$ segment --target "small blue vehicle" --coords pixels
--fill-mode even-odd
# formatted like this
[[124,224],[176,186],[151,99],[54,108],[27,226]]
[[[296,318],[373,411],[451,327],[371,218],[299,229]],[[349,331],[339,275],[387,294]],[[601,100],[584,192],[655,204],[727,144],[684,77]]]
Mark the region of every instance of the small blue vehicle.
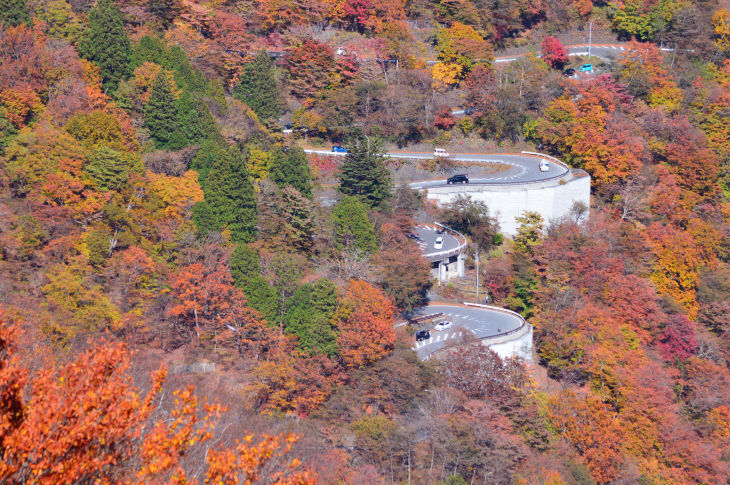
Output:
[[579,67],[578,71],[581,72],[591,72],[593,71],[593,67],[592,64],[583,64],[583,65]]
[[333,146],[332,151],[334,153],[347,153],[347,151],[344,147],[340,146]]

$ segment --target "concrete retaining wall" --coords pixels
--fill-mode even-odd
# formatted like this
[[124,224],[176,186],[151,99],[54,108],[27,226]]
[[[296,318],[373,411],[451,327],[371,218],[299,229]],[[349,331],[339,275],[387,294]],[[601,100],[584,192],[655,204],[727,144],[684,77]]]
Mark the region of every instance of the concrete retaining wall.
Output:
[[482,344],[488,346],[502,358],[513,357],[518,357],[528,362],[532,362],[533,346],[533,327],[527,323],[522,332],[504,337],[502,341],[500,338],[490,339],[483,339]]
[[428,188],[427,198],[435,201],[440,205],[449,203],[460,194],[470,195],[472,199],[484,202],[488,206],[490,213],[498,220],[502,234],[515,236],[518,225],[514,219],[527,211],[540,213],[546,222],[552,219],[557,219],[567,215],[575,202],[579,201],[584,203],[586,208],[590,207],[590,176],[583,171],[575,170],[570,174],[557,180],[535,183],[513,184],[477,184]]

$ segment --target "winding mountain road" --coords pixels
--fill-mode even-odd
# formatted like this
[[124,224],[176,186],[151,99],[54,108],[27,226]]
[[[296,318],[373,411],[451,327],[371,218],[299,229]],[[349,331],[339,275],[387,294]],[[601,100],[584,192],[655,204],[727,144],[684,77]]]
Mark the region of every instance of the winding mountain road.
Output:
[[[591,44],[591,57],[599,58],[605,61],[611,61],[619,58],[624,50],[624,46],[621,44]],[[588,56],[588,44],[576,44],[574,45],[563,46],[567,49],[569,56]],[[501,63],[512,62],[527,54],[516,54],[518,55],[495,57],[495,63]],[[538,51],[537,56],[541,56]]]
[[407,318],[421,317],[430,314],[443,313],[442,317],[435,318],[432,323],[445,320],[452,322],[453,326],[447,330],[439,331],[433,331],[433,325],[422,325],[423,329],[431,329],[431,339],[414,343],[414,347],[420,359],[425,359],[435,352],[445,347],[463,337],[475,337],[479,339],[494,338],[507,334],[514,333],[525,327],[526,323],[522,317],[515,313],[494,307],[461,305],[457,304],[432,303],[425,307],[421,307],[406,315]]
[[[458,153],[450,155],[450,159],[454,161],[489,164],[499,164],[508,166],[507,169],[492,174],[468,179],[470,184],[513,184],[538,182],[551,179],[565,175],[569,172],[568,168],[547,155],[524,153],[482,154],[476,153],[472,154]],[[395,151],[386,153],[385,157],[407,159],[433,159],[433,153],[417,152],[407,152]],[[419,190],[435,187],[446,186],[446,178],[414,182],[410,184],[411,188]],[[346,154],[322,150],[306,150],[304,152],[334,156],[343,156]],[[540,160],[547,160],[549,167],[548,171],[542,172],[539,168]],[[460,173],[468,173],[468,168],[460,169]],[[458,189],[459,184],[453,186]]]

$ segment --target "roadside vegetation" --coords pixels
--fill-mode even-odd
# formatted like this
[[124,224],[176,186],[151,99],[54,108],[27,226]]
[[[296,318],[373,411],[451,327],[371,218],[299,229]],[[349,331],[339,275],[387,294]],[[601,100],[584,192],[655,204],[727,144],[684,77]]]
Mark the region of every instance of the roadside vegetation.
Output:
[[[523,484],[724,483],[730,474],[730,168],[730,13],[723,1],[647,1],[398,1],[0,0],[0,483],[326,483]],[[480,250],[479,282],[492,303],[519,312],[534,326],[535,364],[502,357],[483,346],[461,346],[439,359],[419,362],[406,326],[395,328],[402,312],[427,304],[431,291],[454,297],[434,280],[411,230],[422,221],[439,221],[461,232]],[[492,208],[464,196],[440,208],[402,182],[473,170],[450,160],[400,161],[383,156],[390,149],[432,152],[436,145],[452,152],[543,151],[591,174],[592,207],[575,206],[565,219],[546,221],[533,212],[521,215],[515,237],[502,235]],[[595,43],[622,43],[613,60],[568,56],[568,45],[585,43],[589,27]],[[345,147],[343,156],[309,155],[301,147]],[[564,70],[590,62],[594,70],[567,76]],[[519,54],[513,62],[494,62],[506,52]]]

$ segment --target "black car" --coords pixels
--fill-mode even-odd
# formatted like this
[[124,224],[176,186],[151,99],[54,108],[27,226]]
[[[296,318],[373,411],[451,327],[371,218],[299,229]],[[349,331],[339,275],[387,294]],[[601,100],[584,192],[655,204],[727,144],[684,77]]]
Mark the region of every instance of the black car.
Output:
[[571,77],[571,76],[575,75],[575,69],[571,68],[569,68],[564,71],[563,72],[562,74],[567,77]]
[[469,175],[463,174],[457,174],[459,175],[454,175],[448,178],[447,180],[447,184],[464,183],[469,183],[468,176]]
[[421,341],[430,339],[431,335],[430,336],[430,331],[426,330],[416,331],[416,339],[417,341]]

